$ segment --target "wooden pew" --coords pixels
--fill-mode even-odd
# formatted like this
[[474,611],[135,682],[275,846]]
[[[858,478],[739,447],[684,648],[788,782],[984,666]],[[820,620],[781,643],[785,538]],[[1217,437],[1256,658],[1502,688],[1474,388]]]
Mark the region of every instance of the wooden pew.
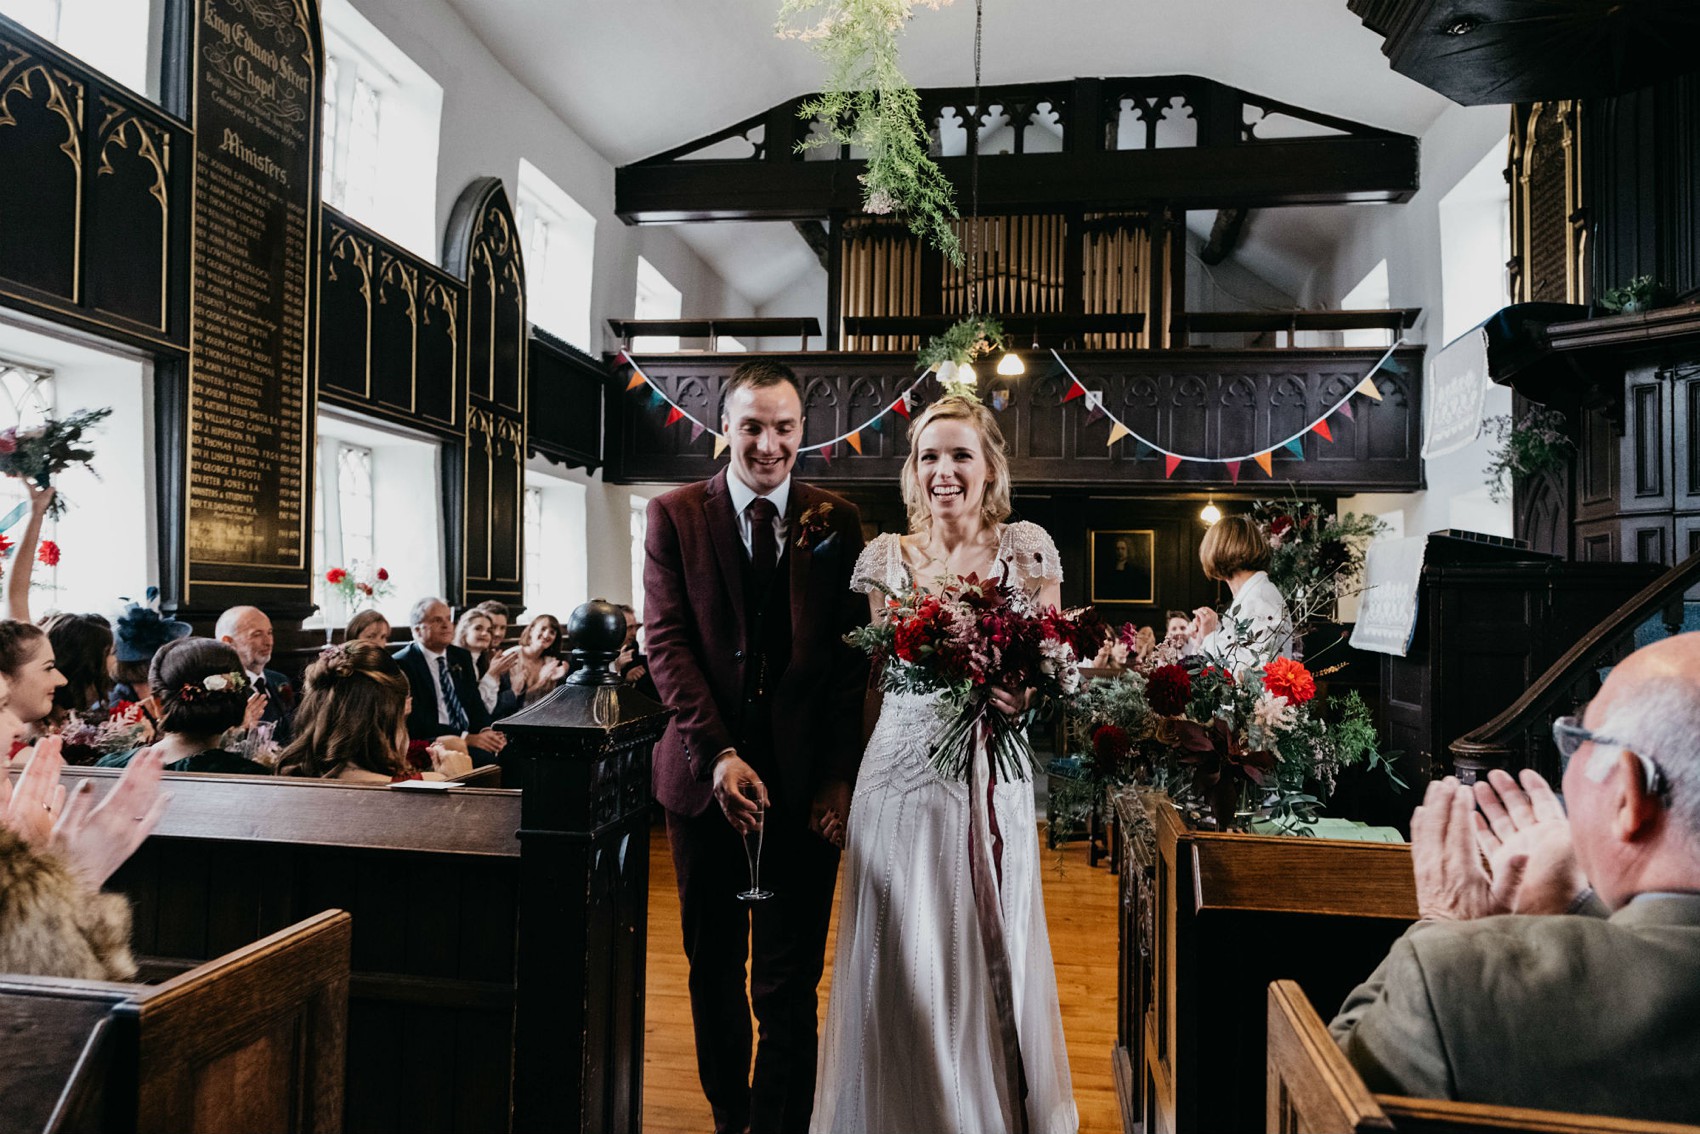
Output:
[[1695,1126],[1523,1108],[1373,1094],[1351,1066],[1302,989],[1293,981],[1274,981],[1268,988],[1267,1078],[1268,1084],[1267,1134],[1355,1134],[1372,1131],[1395,1131],[1399,1134],[1489,1134],[1493,1132],[1522,1132],[1526,1134],[1700,1134]]
[[154,986],[22,976],[0,977],[0,1017],[7,1021],[0,1061],[0,1128],[10,1131],[135,1131],[139,1134],[223,1134],[230,1131],[331,1134],[341,1131],[351,924],[348,914],[330,909]]

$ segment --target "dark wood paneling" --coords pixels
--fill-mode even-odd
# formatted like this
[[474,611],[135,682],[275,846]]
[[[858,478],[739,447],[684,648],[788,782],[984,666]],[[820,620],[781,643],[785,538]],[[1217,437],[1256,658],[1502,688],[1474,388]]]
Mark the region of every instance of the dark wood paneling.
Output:
[[594,471],[602,465],[603,401],[612,378],[603,363],[534,327],[528,353],[528,441],[531,451],[557,462]]
[[[1267,449],[1308,425],[1360,383],[1383,353],[1377,350],[1187,351],[1071,354],[1065,357],[1084,385],[1104,392],[1105,402],[1133,431],[1171,450],[1194,456],[1237,456]],[[1232,478],[1223,464],[1186,462],[1170,478],[1159,455],[1139,455],[1131,437],[1108,447],[1109,421],[1090,422],[1082,398],[1063,403],[1070,380],[1045,371],[1041,361],[1027,377],[989,379],[984,397],[1008,399],[998,418],[1009,445],[1012,478],[1020,486],[1160,485],[1232,488]],[[1322,491],[1412,491],[1423,484],[1419,454],[1420,388],[1405,377],[1422,371],[1422,348],[1409,348],[1396,355],[1403,374],[1381,371],[1374,377],[1384,399],[1353,398],[1354,417],[1331,419],[1332,444],[1313,433],[1302,438],[1303,463],[1282,448],[1273,455],[1275,480],[1296,480]],[[838,436],[862,423],[916,380],[912,355],[818,353],[774,356],[795,368],[803,387],[807,445]],[[669,428],[644,391],[608,399],[609,479],[617,482],[688,481],[712,476],[719,467],[707,436],[692,442],[687,422]],[[879,431],[863,430],[860,455],[840,442],[830,462],[811,454],[800,461],[801,476],[825,483],[896,482],[907,446],[902,417],[886,413]],[[637,364],[661,389],[701,421],[716,422],[720,388],[746,354],[639,357]],[[1247,455],[1240,470],[1241,484],[1251,490],[1266,478]],[[930,378],[916,390],[923,403],[939,394]]]
[[1586,142],[1583,152],[1589,212],[1594,221],[1594,295],[1649,274],[1676,294],[1700,291],[1700,74],[1673,78],[1620,97],[1593,100],[1584,105],[1583,131]]

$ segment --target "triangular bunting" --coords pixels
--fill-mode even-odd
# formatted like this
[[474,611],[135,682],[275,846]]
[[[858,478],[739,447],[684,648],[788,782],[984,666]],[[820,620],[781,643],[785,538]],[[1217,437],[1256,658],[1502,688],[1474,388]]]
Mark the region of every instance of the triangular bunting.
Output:
[[669,404],[668,400],[661,390],[657,388],[651,387],[650,392],[650,399],[652,406],[658,408]]
[[1173,454],[1165,454],[1165,474],[1166,478],[1171,477],[1173,473],[1182,462],[1182,458]]
[[1348,419],[1355,419],[1353,411],[1349,400],[1343,402],[1337,407],[1336,411]]
[[1313,427],[1313,431],[1332,443],[1334,439],[1326,420],[1324,419],[1317,422]]
[[622,366],[630,364],[630,360],[626,351],[622,348],[616,352],[613,357],[613,361],[616,366]]
[[1367,376],[1357,388],[1357,392],[1362,393],[1371,398],[1377,401],[1382,400],[1382,395],[1378,388],[1371,378]]
[[826,463],[830,464],[832,459],[832,444],[822,446],[817,450],[818,454]]
[[715,434],[714,439],[713,458],[718,459],[726,450],[728,446],[728,441],[726,437],[720,434]]
[[705,427],[701,424],[693,421],[691,431],[691,440],[693,443],[701,437],[705,431]]
[[642,372],[634,371],[626,387],[627,392],[641,388],[647,382]]
[[1385,370],[1391,373],[1401,375],[1406,373],[1405,365],[1393,359],[1390,355],[1378,366],[1377,370]]
[[1122,438],[1130,435],[1132,431],[1120,422],[1115,422],[1111,431],[1107,442],[1107,446],[1112,446]]
[[1154,455],[1155,451],[1150,445],[1141,438],[1135,436],[1135,459],[1140,460],[1144,459],[1148,456]]
[[868,423],[867,428],[877,432],[883,432],[883,427],[880,418],[876,417]]
[[1225,463],[1233,484],[1237,485],[1239,475],[1242,461],[1235,460],[1226,462]]
[[1086,388],[1077,381],[1072,382],[1069,390],[1063,397],[1062,402],[1066,403],[1070,401],[1083,396],[1087,393]]
[[1304,455],[1302,439],[1295,438],[1285,443],[1285,447],[1297,460],[1304,460]]
[[679,407],[672,406],[664,424],[671,427],[684,418],[685,414]]
[[1255,455],[1253,459],[1258,466],[1268,475],[1273,476],[1271,452],[1264,452]]
[[852,449],[859,455],[862,453],[861,442],[859,431],[854,431],[845,436],[845,440]]
[[1106,412],[1100,405],[1094,405],[1089,411],[1086,418],[1088,424],[1094,423],[1098,420],[1106,416]]
[[907,392],[898,398],[892,405],[890,409],[900,414],[907,419],[911,417],[909,402]]

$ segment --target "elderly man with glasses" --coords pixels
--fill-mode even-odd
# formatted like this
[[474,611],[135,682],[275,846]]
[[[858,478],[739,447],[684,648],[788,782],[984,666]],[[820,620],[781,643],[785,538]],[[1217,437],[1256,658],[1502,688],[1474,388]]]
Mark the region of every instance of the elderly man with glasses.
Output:
[[1554,738],[1565,761],[1562,802],[1538,774],[1524,770],[1520,783],[1498,770],[1471,789],[1449,779],[1431,784],[1412,821],[1412,855],[1421,917],[1371,976],[1349,996],[1330,1030],[1371,1088],[1377,1092],[1700,1124],[1700,633],[1676,636],[1639,650],[1614,669],[1580,721],[1566,716],[1554,724]]

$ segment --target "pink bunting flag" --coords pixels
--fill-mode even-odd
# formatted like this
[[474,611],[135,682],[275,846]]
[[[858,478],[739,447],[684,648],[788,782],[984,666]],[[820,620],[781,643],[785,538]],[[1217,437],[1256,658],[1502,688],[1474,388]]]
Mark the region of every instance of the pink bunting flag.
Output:
[[1354,413],[1348,399],[1337,407],[1338,412],[1348,419],[1354,419]]
[[701,423],[693,422],[691,430],[691,441],[694,442],[699,439],[705,431],[705,427]]
[[1225,462],[1230,475],[1233,484],[1237,485],[1241,464],[1239,460]]

